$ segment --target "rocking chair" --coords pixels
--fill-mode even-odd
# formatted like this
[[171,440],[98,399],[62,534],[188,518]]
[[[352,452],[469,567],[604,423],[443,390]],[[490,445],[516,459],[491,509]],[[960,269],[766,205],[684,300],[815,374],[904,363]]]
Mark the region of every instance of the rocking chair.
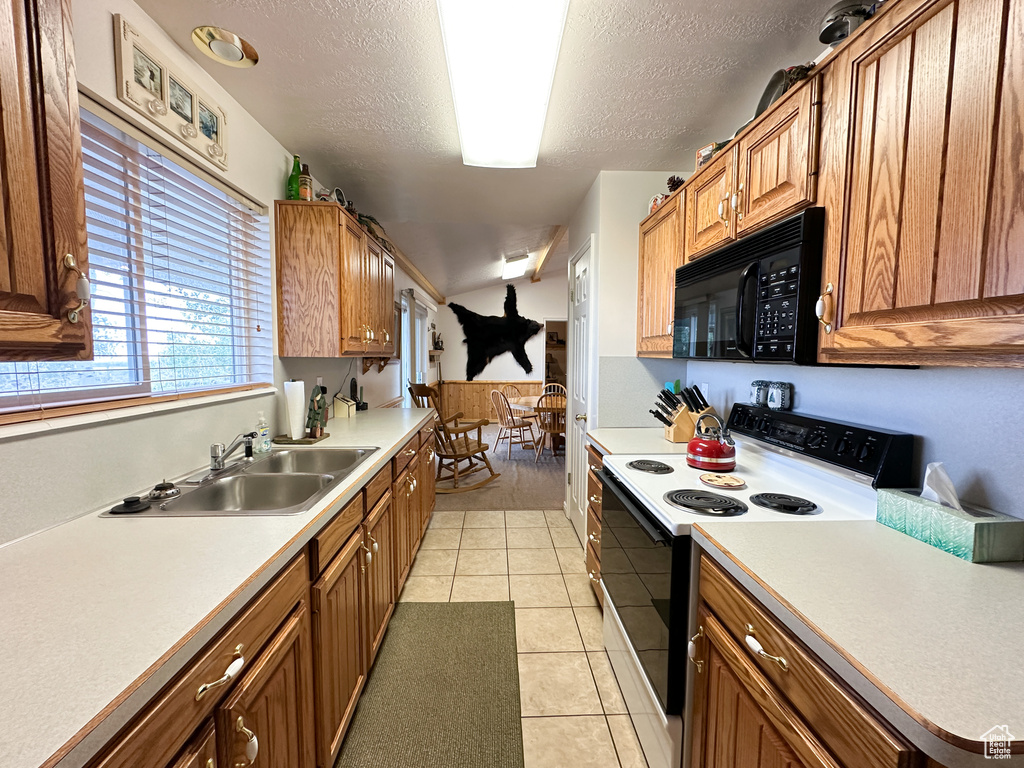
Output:
[[[496,473],[490,464],[486,454],[490,446],[482,441],[482,428],[490,423],[487,419],[459,424],[464,414],[460,412],[446,418],[441,415],[440,397],[437,390],[425,384],[410,384],[408,390],[416,407],[433,408],[436,412],[435,435],[436,451],[438,459],[436,493],[461,493],[477,489],[500,477],[500,473]],[[485,469],[489,472],[489,476],[470,485],[460,485],[468,476]],[[452,487],[444,487],[439,484],[452,480]],[[475,430],[475,439],[469,434]]]

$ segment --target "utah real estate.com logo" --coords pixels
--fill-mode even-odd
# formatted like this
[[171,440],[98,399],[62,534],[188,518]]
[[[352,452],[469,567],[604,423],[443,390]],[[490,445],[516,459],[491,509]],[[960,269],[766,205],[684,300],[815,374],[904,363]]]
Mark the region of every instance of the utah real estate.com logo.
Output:
[[981,736],[984,743],[984,755],[986,759],[1010,759],[1011,755],[1011,746],[1014,738],[1009,732],[1007,725],[997,725]]

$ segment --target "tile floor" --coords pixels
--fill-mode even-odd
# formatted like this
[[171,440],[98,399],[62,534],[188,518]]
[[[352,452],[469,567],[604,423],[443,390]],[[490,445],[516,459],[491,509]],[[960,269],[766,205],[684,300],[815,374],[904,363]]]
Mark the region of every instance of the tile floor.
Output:
[[602,616],[586,575],[584,553],[576,534],[562,511],[435,511],[399,601],[465,601],[512,600],[515,604],[525,762],[527,768],[648,768],[602,644]]

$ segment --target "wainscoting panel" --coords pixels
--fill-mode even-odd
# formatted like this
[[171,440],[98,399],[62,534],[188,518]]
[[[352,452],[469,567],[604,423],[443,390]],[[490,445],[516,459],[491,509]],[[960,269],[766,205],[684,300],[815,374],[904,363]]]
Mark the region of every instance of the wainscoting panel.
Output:
[[538,380],[496,381],[476,381],[455,380],[440,382],[443,411],[446,417],[461,411],[466,419],[475,420],[481,419],[498,420],[490,399],[490,392],[509,384],[515,385],[523,396],[538,395],[542,393],[543,381]]

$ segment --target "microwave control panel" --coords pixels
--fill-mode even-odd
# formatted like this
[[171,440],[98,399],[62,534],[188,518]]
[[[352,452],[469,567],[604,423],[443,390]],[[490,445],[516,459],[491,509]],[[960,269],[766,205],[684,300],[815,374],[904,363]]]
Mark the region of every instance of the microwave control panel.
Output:
[[757,289],[756,320],[753,345],[754,358],[765,360],[775,359],[792,360],[796,334],[800,269],[796,254],[791,257],[764,259],[760,265]]

